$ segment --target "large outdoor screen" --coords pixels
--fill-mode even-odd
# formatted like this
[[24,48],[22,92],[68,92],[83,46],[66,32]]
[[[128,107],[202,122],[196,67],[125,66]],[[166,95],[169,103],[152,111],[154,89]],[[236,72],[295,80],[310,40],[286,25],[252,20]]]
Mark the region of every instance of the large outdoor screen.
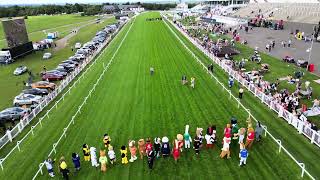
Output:
[[23,18],[18,18],[20,19],[14,19],[6,20],[2,21],[3,27],[5,34],[7,42],[9,48],[15,47],[26,43],[29,41],[27,32],[25,22]]

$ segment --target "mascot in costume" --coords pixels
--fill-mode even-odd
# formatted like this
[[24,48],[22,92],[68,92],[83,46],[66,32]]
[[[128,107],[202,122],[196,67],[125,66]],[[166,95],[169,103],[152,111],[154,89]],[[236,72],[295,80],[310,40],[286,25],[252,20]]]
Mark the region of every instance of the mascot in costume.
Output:
[[180,156],[180,154],[179,141],[177,140],[175,140],[173,146],[173,156],[176,163],[179,158]]
[[223,139],[223,148],[221,149],[220,158],[224,158],[227,154],[227,159],[231,158],[230,155],[230,146],[231,138],[230,134],[226,134],[224,138]]
[[191,146],[192,139],[189,133],[189,125],[186,125],[185,128],[184,140],[185,146],[186,149],[190,149],[190,144]]
[[162,139],[161,152],[163,157],[168,157],[170,154],[170,148],[169,141],[168,137],[163,137]]
[[101,165],[101,170],[102,172],[106,172],[107,168],[107,164],[108,160],[106,156],[106,151],[104,150],[100,150],[100,154],[99,161]]
[[146,146],[145,144],[146,150],[146,154],[148,154],[148,152],[153,150],[152,143],[151,144],[151,140],[152,139],[148,138],[146,140]]
[[143,158],[146,154],[145,155],[146,151],[146,147],[145,140],[144,139],[140,139],[138,142],[138,146],[140,155],[140,159],[144,159]]
[[127,154],[127,149],[124,145],[122,146],[121,147],[120,151],[122,160],[122,164],[127,164],[128,163]]
[[197,137],[198,137],[200,145],[200,149],[202,147],[203,139],[204,138],[202,134],[203,128],[198,128],[197,126],[196,133]]
[[136,146],[135,145],[135,141],[133,140],[129,140],[129,149],[131,156],[130,160],[128,161],[130,162],[134,162],[137,158],[136,154],[137,150]]
[[179,151],[182,152],[183,148],[182,148],[184,143],[183,139],[184,141],[184,138],[182,134],[177,134],[176,138],[177,137]]
[[110,163],[113,164],[114,164],[116,160],[116,156],[113,148],[110,144],[108,150],[108,156],[110,160]]
[[91,161],[93,167],[98,167],[99,165],[97,160],[96,149],[95,147],[90,147],[90,151]]
[[205,135],[206,143],[207,141],[206,147],[207,149],[212,148],[213,148],[215,142],[216,134],[216,126],[212,125],[214,126],[209,126],[207,129],[207,134]]
[[245,147],[250,148],[251,148],[252,145],[255,137],[255,132],[253,128],[251,127],[252,128],[248,128],[248,132],[246,141],[245,146]]
[[154,140],[154,153],[157,158],[161,157],[160,156],[161,144],[161,139],[158,137],[157,136]]
[[86,161],[90,161],[90,153],[89,146],[87,144],[83,144],[83,148],[84,160]]
[[108,134],[104,134],[103,140],[105,148],[108,148],[111,142],[111,139],[109,135]]

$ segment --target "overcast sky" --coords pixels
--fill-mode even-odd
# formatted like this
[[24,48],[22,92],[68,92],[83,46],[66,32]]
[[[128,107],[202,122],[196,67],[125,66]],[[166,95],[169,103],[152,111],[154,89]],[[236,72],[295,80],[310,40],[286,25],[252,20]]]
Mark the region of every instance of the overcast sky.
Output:
[[[10,4],[10,5],[14,4],[18,5],[29,4],[52,4],[71,3],[100,3],[113,2],[111,3],[120,2],[118,3],[127,2],[164,2],[173,1],[177,2],[180,0],[0,0],[0,5],[5,5]],[[192,0],[195,1],[200,1],[198,0]],[[187,0],[183,0],[181,1],[185,1]]]

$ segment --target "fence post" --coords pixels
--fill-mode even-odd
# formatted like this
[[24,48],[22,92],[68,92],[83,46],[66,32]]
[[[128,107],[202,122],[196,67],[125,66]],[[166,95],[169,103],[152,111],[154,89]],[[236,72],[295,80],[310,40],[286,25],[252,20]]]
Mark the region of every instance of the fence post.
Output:
[[10,130],[8,129],[6,132],[8,138],[11,143],[12,141],[12,135]]
[[39,165],[39,169],[42,176],[43,175],[42,166],[43,168],[43,163],[40,163]]
[[303,163],[299,163],[299,167],[300,166],[302,171],[301,172],[301,177],[305,176],[304,175],[305,169],[305,164]]
[[42,123],[43,117],[40,117],[39,119],[39,123],[42,128]]
[[75,116],[72,116],[72,122],[74,125],[74,122]]
[[64,132],[63,133],[66,139],[66,134],[67,128],[64,128]]
[[311,143],[312,145],[314,142],[316,131],[312,130]]
[[3,164],[3,162],[5,160],[1,159],[0,159],[0,166],[3,172],[4,169]]
[[232,96],[231,90],[228,90],[230,96],[229,97],[230,100]]
[[276,140],[279,145],[279,150],[278,150],[280,154],[282,148],[282,144],[281,140],[277,139]]
[[241,99],[237,98],[238,106],[239,109],[240,107],[240,100]]
[[21,142],[22,141],[17,141],[17,147],[20,152],[20,146],[19,146]]
[[267,126],[262,125],[262,126],[264,130],[264,135],[267,136]]
[[33,130],[35,126],[31,126],[31,131],[32,135],[34,135],[34,131]]
[[46,114],[47,118],[49,118],[49,111],[48,109]]

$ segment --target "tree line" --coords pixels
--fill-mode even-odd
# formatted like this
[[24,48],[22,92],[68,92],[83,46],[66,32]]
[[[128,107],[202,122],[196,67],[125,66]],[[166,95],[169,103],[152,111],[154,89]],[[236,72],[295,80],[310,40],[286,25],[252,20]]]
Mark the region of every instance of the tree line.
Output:
[[[82,15],[93,15],[101,13],[103,13],[103,8],[101,8],[105,5],[117,5],[115,4],[105,3],[100,5],[82,4],[74,3],[76,4],[54,5],[50,5],[28,6],[16,6],[0,7],[0,18],[3,17],[14,17],[25,16],[25,17],[45,14],[49,15],[65,13],[68,14],[82,12]],[[142,3],[139,2],[135,3],[125,3],[122,5],[139,5],[143,7],[147,10],[167,10],[171,8],[175,8],[177,4],[168,3],[164,4],[148,3]],[[196,4],[189,4],[189,8],[194,6]]]

